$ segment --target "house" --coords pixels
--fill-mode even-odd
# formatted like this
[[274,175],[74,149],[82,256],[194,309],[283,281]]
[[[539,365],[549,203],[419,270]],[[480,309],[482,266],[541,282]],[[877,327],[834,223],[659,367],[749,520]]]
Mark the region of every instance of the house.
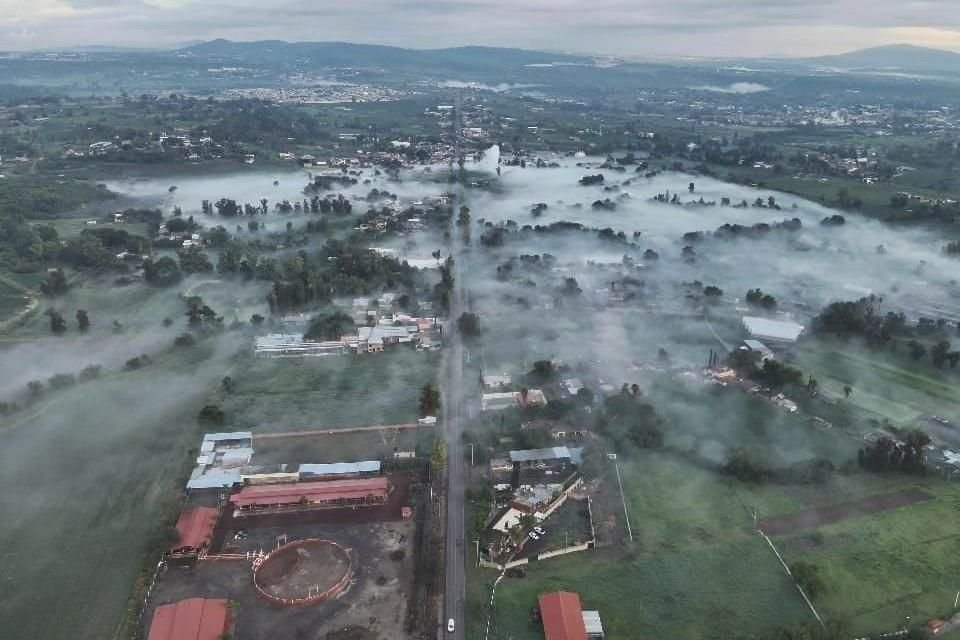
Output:
[[486,375],[482,376],[482,383],[485,389],[493,391],[502,391],[510,388],[512,381],[511,377],[505,373],[501,375]]
[[565,446],[547,448],[524,450],[513,450],[509,452],[510,460],[515,467],[532,467],[540,469],[545,469],[549,467],[564,467],[571,464],[579,464],[583,449],[571,449]]
[[547,400],[542,390],[530,389],[513,392],[506,392],[486,393],[481,395],[481,410],[485,411],[490,410],[503,410],[512,407],[524,407],[538,405],[547,405]]
[[750,352],[759,354],[761,363],[765,362],[769,359],[773,359],[775,356],[774,352],[761,342],[759,340],[749,339],[744,341],[744,345]]

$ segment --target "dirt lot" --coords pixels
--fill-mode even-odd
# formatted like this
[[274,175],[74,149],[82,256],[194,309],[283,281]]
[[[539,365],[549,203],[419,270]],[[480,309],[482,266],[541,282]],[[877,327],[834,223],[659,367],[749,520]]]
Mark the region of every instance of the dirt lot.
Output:
[[284,534],[290,540],[314,538],[330,539],[350,549],[355,567],[353,580],[344,592],[330,601],[316,605],[293,608],[279,608],[257,596],[252,584],[252,564],[245,560],[205,560],[192,569],[168,568],[158,581],[144,619],[148,625],[156,606],[195,596],[227,598],[236,604],[237,640],[332,640],[336,638],[361,638],[365,640],[405,640],[409,637],[403,629],[408,597],[412,591],[413,560],[412,547],[414,524],[412,519],[392,522],[360,524],[292,524],[281,527],[245,528],[248,538],[233,541],[233,533],[228,531],[226,536],[240,553],[273,549]]
[[761,521],[760,529],[769,535],[781,535],[836,522],[852,517],[893,509],[932,499],[932,495],[920,489],[912,489],[894,493],[879,495],[820,508],[811,509]]

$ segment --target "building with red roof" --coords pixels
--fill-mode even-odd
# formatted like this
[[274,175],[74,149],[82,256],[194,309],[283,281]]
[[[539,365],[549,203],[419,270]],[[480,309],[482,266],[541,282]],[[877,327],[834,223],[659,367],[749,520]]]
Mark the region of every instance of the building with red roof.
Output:
[[157,607],[153,615],[147,640],[218,640],[225,634],[230,632],[231,618],[227,600],[221,599],[192,598]]
[[183,511],[180,515],[176,524],[176,529],[178,536],[178,541],[169,548],[168,553],[174,555],[197,555],[210,544],[219,514],[217,508],[207,507],[197,507]]
[[376,505],[385,503],[389,494],[389,483],[385,476],[378,477],[268,485],[251,485],[230,496],[229,501],[238,509],[245,512],[272,509],[315,507],[315,508],[360,505]]
[[587,633],[584,621],[580,597],[577,593],[569,592],[556,592],[540,595],[538,599],[541,618],[546,640],[587,640]]

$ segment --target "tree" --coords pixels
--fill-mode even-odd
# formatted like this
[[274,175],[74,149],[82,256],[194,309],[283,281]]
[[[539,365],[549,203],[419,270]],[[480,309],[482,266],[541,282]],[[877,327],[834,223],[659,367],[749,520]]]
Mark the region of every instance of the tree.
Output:
[[50,328],[54,334],[63,334],[67,329],[67,324],[62,314],[57,311],[49,308],[45,313],[49,318]]
[[177,347],[184,347],[184,348],[193,346],[195,344],[196,340],[192,334],[188,333],[184,333],[177,336],[174,340],[174,345]]
[[815,565],[811,563],[803,561],[796,561],[790,565],[790,571],[797,583],[811,599],[815,599],[825,591],[825,584],[820,575],[819,568]]
[[910,356],[913,360],[917,361],[921,359],[925,355],[927,351],[925,346],[921,343],[914,339],[912,339],[907,343],[910,351]]
[[221,385],[225,393],[230,394],[235,391],[235,384],[230,376],[226,376],[221,380]]
[[695,184],[694,182],[690,182],[688,186],[688,189],[689,193],[694,193],[695,189]]
[[475,313],[465,312],[457,319],[457,325],[458,329],[464,337],[468,338],[477,337],[480,333],[480,329],[479,318]]
[[336,312],[320,315],[313,318],[307,330],[304,335],[304,339],[317,341],[326,340],[340,340],[346,332],[353,330],[354,326],[353,318],[344,312],[338,310]]
[[201,410],[198,415],[198,419],[201,424],[210,425],[221,425],[225,423],[225,413],[217,404],[206,404]]
[[853,388],[849,384],[845,385],[844,384],[843,390],[845,398],[850,398],[848,397],[852,394]]
[[942,368],[948,357],[951,345],[949,341],[942,340],[939,341],[931,348],[930,353],[932,361],[935,367]]
[[155,262],[151,259],[146,259],[143,264],[144,278],[147,283],[157,286],[170,286],[180,281],[182,275],[177,262],[168,256],[164,256]]
[[421,417],[432,416],[436,416],[440,409],[441,400],[439,390],[435,388],[432,384],[428,383],[421,390],[419,402],[419,412]]
[[723,296],[723,290],[718,287],[710,285],[705,287],[703,291],[704,295],[708,298],[716,299]]
[[433,450],[430,457],[430,462],[432,474],[436,475],[440,474],[446,461],[446,446],[444,440],[441,438],[435,438],[434,443]]
[[213,271],[213,265],[208,256],[201,250],[199,246],[193,246],[187,249],[184,249],[178,252],[179,264],[180,270],[184,273],[190,274],[195,273],[204,273]]
[[254,313],[250,319],[251,324],[255,327],[259,327],[265,322],[265,318],[262,314]]
[[530,377],[535,379],[539,382],[545,382],[554,378],[556,374],[556,368],[550,360],[538,360],[533,363],[533,367],[530,373]]
[[757,376],[762,383],[774,390],[779,390],[790,385],[800,385],[803,379],[801,371],[772,359],[767,359],[764,362]]
[[84,332],[88,330],[91,324],[88,315],[88,311],[80,309],[76,311],[76,318],[78,326],[79,331]]
[[53,270],[48,271],[46,279],[40,286],[41,290],[45,295],[53,297],[65,293],[68,289],[68,284],[64,272],[62,268],[58,268]]

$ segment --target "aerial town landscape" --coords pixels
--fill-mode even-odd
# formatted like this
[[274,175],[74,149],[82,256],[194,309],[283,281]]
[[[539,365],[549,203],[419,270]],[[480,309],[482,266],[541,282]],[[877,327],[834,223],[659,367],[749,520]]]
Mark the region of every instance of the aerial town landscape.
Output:
[[960,176],[960,52],[898,45],[803,58],[648,58],[492,47],[408,48],[343,43],[210,39],[171,48],[35,47],[0,54],[0,473],[8,516],[0,526],[5,565],[0,586],[0,639],[93,640],[585,640],[589,639],[834,640],[960,637]]

